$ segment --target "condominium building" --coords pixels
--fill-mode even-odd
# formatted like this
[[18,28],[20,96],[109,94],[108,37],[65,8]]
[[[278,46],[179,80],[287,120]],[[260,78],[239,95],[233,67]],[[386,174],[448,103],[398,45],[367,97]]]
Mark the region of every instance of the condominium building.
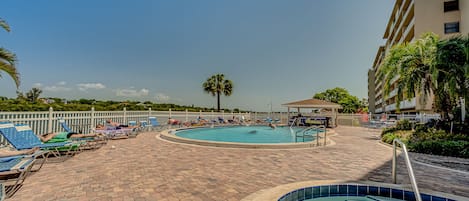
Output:
[[[377,72],[383,61],[385,56],[392,46],[401,43],[410,42],[421,36],[424,32],[433,32],[437,34],[442,38],[446,38],[459,34],[465,34],[469,33],[469,0],[396,0],[384,33],[385,44],[379,47],[372,66],[368,73],[368,88],[369,110],[373,113],[396,113],[396,100],[397,91],[395,88],[396,83],[391,84],[391,92],[385,97],[383,93],[383,81],[377,79]],[[400,106],[400,111],[412,113],[421,112],[432,112],[433,102],[428,100],[426,104],[421,104],[422,101],[418,101],[423,97],[416,97],[410,100],[401,101]]]

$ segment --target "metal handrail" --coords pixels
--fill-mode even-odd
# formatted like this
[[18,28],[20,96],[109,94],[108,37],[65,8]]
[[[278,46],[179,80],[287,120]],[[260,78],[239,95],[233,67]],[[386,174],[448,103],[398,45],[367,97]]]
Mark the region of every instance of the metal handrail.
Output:
[[292,128],[295,123],[295,120],[296,122],[298,118],[295,118],[290,126],[290,129],[292,129]]
[[395,185],[397,182],[396,168],[397,154],[396,145],[397,143],[401,145],[405,158],[405,162],[407,167],[411,183],[412,188],[414,192],[416,200],[418,201],[422,201],[413,170],[408,154],[408,152],[406,146],[403,142],[396,138],[396,139],[393,140],[393,151],[392,170],[392,180]]

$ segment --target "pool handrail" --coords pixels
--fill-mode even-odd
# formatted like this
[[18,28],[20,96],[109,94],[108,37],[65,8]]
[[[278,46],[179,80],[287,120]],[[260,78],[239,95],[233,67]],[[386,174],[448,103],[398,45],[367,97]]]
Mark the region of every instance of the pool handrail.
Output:
[[393,140],[393,150],[392,171],[392,180],[395,185],[397,182],[396,168],[397,154],[397,146],[395,145],[399,144],[402,148],[405,158],[405,162],[408,172],[410,179],[411,185],[414,192],[415,197],[416,201],[422,201],[420,193],[417,184],[416,180],[411,163],[409,157],[408,152],[406,146],[403,142],[396,138],[396,139]]

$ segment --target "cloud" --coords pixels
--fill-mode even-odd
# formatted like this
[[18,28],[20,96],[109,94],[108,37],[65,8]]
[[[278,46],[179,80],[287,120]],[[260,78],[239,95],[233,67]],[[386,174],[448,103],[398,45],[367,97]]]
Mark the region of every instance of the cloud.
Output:
[[35,88],[42,88],[43,86],[43,84],[41,83],[34,83],[32,87]]
[[81,91],[87,91],[89,89],[94,89],[98,90],[99,89],[103,89],[107,87],[103,84],[101,83],[79,83],[81,84],[77,84],[78,89]]
[[163,93],[158,93],[155,95],[155,99],[159,102],[166,102],[170,100],[170,97],[167,95]]
[[56,92],[60,92],[69,91],[72,89],[67,87],[61,86],[53,85],[51,86],[46,86],[42,89],[45,91]]
[[117,89],[116,92],[116,96],[127,97],[141,97],[148,96],[149,92],[149,90],[144,88],[139,90],[133,89],[134,88],[130,88],[128,89]]
[[70,88],[65,86],[66,84],[66,82],[64,81],[60,81],[54,85],[46,86],[44,84],[40,83],[34,83],[33,86],[35,88],[39,88],[43,90],[43,91],[56,92],[60,92],[69,91],[72,89]]

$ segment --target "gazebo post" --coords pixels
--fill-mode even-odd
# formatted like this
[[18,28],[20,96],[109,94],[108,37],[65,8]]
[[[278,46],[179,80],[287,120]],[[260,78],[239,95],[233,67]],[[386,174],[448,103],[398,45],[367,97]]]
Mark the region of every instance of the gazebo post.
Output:
[[288,125],[289,125],[290,115],[290,107],[287,107],[287,112],[288,110],[287,115],[287,122],[286,120],[287,124]]

